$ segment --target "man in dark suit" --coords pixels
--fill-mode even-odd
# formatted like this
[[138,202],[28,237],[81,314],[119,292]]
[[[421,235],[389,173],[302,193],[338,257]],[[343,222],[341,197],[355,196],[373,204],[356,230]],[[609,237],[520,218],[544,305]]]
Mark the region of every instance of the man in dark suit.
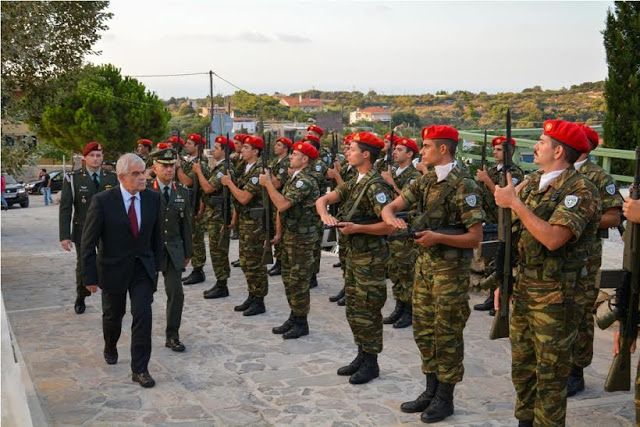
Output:
[[[138,382],[144,387],[152,387],[155,383],[147,368],[151,353],[151,327],[152,319],[151,304],[157,281],[157,273],[161,268],[162,243],[161,228],[161,205],[160,194],[146,189],[145,168],[144,161],[131,152],[120,157],[116,166],[116,172],[121,185],[93,196],[86,219],[82,237],[83,279],[86,286],[93,294],[98,286],[102,289],[103,331],[105,341],[104,356],[107,364],[116,364],[118,355],[116,346],[121,332],[122,320],[126,307],[126,292],[130,297],[132,318],[131,358],[132,380]],[[96,246],[99,251],[96,258]]]

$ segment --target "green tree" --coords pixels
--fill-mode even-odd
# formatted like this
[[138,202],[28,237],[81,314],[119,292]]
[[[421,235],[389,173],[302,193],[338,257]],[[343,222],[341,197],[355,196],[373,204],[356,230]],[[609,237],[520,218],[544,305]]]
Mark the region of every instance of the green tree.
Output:
[[86,53],[94,53],[91,48],[100,38],[100,32],[107,29],[105,22],[113,16],[105,11],[108,5],[108,1],[90,1],[86,2],[64,1],[44,1],[30,2],[8,1],[1,4],[2,33],[1,31],[3,116],[7,114],[18,119],[27,119],[36,123],[46,104],[54,102],[53,94],[59,93],[59,80],[56,85],[50,84],[57,78],[80,67]]
[[159,140],[164,138],[170,114],[165,111],[161,100],[153,93],[147,91],[144,85],[133,78],[121,76],[120,70],[112,65],[86,66],[86,75],[80,80],[76,91],[61,98],[56,105],[47,107],[43,114],[39,137],[60,148],[79,152],[87,142],[94,140],[104,145],[106,156],[112,159],[125,152],[133,151],[137,139],[143,138]]
[[392,114],[392,126],[394,127],[403,124],[411,126],[416,127],[420,126],[420,117],[413,112],[397,112]]
[[[615,11],[608,10],[605,30],[603,31],[608,69],[608,76],[605,82],[605,90],[604,94],[607,108],[603,126],[604,132],[604,139],[608,147],[624,149],[631,149],[640,144],[640,9],[640,3],[634,2],[615,2]],[[613,168],[619,174],[631,173],[632,165],[628,162],[614,159]]]

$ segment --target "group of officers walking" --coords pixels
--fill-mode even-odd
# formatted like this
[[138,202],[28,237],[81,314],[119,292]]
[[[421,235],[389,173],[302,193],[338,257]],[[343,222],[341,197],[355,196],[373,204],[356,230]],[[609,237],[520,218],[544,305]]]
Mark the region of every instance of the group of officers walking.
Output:
[[[281,274],[291,313],[273,332],[291,340],[309,334],[310,288],[317,285],[323,232],[327,228],[336,228],[345,287],[331,301],[343,301],[357,349],[354,360],[337,370],[353,384],[367,383],[380,375],[377,355],[383,350],[383,323],[399,328],[411,326],[420,354],[427,387],[416,399],[401,404],[402,412],[421,412],[420,420],[429,423],[443,420],[454,413],[454,387],[463,379],[464,329],[469,316],[470,252],[483,240],[483,225],[497,222],[497,208],[512,209],[517,258],[510,327],[512,350],[512,377],[517,396],[515,413],[520,425],[563,425],[568,397],[584,389],[583,369],[590,365],[593,352],[593,315],[597,291],[595,277],[601,263],[602,243],[597,231],[618,226],[623,208],[628,219],[637,222],[640,210],[638,201],[623,200],[612,177],[588,159],[589,152],[599,146],[598,134],[587,126],[560,120],[547,120],[534,151],[534,161],[541,169],[526,176],[518,167],[510,168],[506,187],[497,186],[504,160],[503,143],[515,146],[517,142],[498,136],[492,143],[496,165],[478,170],[474,179],[466,166],[454,159],[459,141],[457,129],[439,124],[423,128],[421,148],[415,140],[387,133],[382,139],[367,131],[344,136],[344,161],[334,160],[321,145],[324,130],[312,125],[299,143],[283,137],[276,139],[271,167],[265,171],[260,161],[266,143],[259,136],[236,134],[233,139],[217,136],[211,150],[212,164],[199,154],[206,142],[199,134],[188,135],[186,142],[175,136],[151,149],[151,140],[138,141],[148,166],[148,188],[162,195],[163,273],[167,298],[166,346],[175,351],[185,351],[178,334],[184,298],[181,286],[204,281],[205,248],[204,235],[208,235],[211,261],[216,278],[215,286],[203,292],[206,299],[229,297],[229,240],[233,229],[239,237],[239,264],[247,281],[248,298],[233,309],[248,317],[264,313],[269,274],[263,256],[265,245],[274,245],[277,262],[271,272]],[[101,171],[102,149],[98,143],[88,143],[83,152],[85,167],[66,176],[60,207],[60,238],[63,248],[70,250],[74,241],[78,253],[76,314],[83,313],[88,292],[82,280],[81,230],[92,195],[119,184],[114,173]],[[387,298],[386,277],[392,279],[395,308],[387,318],[381,316]],[[229,224],[224,220],[222,199],[227,188],[234,204]],[[490,298],[478,309],[491,308],[496,283],[489,269],[484,285],[491,289]],[[196,187],[201,202],[192,224],[191,202]],[[265,209],[267,196],[274,209],[261,216],[254,213]],[[266,234],[264,220],[273,221],[273,235]],[[192,273],[181,281],[181,273],[190,261]],[[232,152],[230,168],[225,165],[225,148]],[[335,180],[335,189],[327,192],[328,181]],[[462,230],[457,233],[438,232],[450,229]],[[412,161],[420,155],[417,169]]]

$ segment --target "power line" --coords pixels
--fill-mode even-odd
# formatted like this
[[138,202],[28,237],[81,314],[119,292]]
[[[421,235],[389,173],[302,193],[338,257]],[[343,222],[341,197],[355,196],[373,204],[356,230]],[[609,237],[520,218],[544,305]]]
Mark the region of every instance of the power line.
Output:
[[206,75],[209,73],[207,72],[200,72],[196,73],[189,73],[171,74],[167,74],[145,75],[129,75],[129,77],[138,78],[145,78],[166,77],[176,77],[189,76],[202,75]]

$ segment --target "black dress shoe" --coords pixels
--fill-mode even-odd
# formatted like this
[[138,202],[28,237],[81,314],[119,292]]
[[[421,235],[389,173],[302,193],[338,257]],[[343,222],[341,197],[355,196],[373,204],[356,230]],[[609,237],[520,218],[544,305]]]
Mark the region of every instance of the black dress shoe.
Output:
[[188,280],[183,281],[183,285],[191,285],[200,283],[205,281],[206,278],[204,272],[200,269],[201,270],[196,270],[192,271],[191,275],[186,279]]
[[165,346],[176,352],[184,352],[185,350],[185,346],[177,339],[173,339],[166,341]]
[[234,267],[240,267],[240,260],[236,260],[236,261],[231,262],[231,265]]
[[77,298],[74,304],[74,309],[76,314],[82,314],[84,313],[86,308],[84,300],[84,298]]
[[104,358],[107,364],[112,365],[117,363],[118,358],[118,354],[117,349],[112,350],[108,351],[105,349],[103,353]]
[[143,387],[148,388],[152,387],[155,385],[155,381],[150,375],[148,372],[144,372],[140,373],[133,373],[132,376],[132,381],[137,382]]

